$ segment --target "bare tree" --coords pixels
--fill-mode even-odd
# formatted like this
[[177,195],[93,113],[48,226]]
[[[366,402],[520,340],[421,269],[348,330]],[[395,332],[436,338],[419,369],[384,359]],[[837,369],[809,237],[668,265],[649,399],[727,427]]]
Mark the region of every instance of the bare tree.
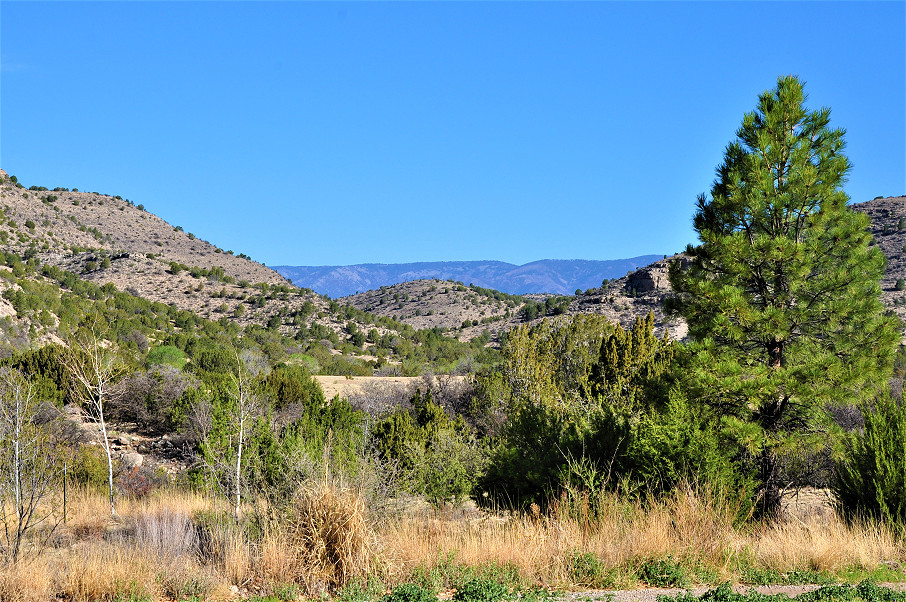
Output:
[[74,397],[78,399],[91,420],[97,424],[100,430],[108,465],[108,481],[111,516],[116,516],[114,494],[112,450],[107,428],[105,412],[114,392],[114,387],[118,379],[125,372],[124,367],[111,346],[106,344],[100,331],[95,325],[81,330],[72,341],[63,361],[73,381]]
[[49,492],[55,474],[53,458],[50,452],[46,434],[35,424],[35,417],[38,406],[32,383],[19,372],[10,368],[2,368],[0,372],[0,523],[3,539],[0,543],[4,557],[9,561],[15,562],[19,559],[26,536],[49,516],[50,512],[40,513],[39,505]]
[[206,400],[192,409],[192,422],[201,442],[202,449],[201,460],[212,479],[226,497],[232,499],[236,520],[240,518],[243,482],[243,455],[253,422],[262,412],[262,401],[254,387],[253,378],[269,369],[266,360],[260,353],[248,350],[235,351],[236,370],[230,374],[230,404],[226,426],[228,437],[221,437],[223,425],[218,424],[211,401]]

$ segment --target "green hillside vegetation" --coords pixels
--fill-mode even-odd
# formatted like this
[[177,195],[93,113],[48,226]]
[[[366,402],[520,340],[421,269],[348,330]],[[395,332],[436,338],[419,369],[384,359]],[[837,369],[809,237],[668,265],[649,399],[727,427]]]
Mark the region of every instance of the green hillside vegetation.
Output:
[[[484,347],[489,338],[479,338],[463,343],[445,336],[437,329],[418,331],[407,325],[334,303],[328,309],[336,320],[347,323],[343,339],[333,330],[315,321],[307,327],[303,320],[314,312],[313,304],[304,305],[296,312],[287,312],[263,325],[252,323],[243,328],[225,316],[215,321],[202,318],[191,312],[119,291],[111,284],[100,286],[52,265],[41,266],[36,257],[25,259],[8,251],[1,257],[8,270],[0,274],[6,282],[2,296],[11,304],[19,320],[4,317],[2,327],[10,334],[4,342],[7,354],[28,346],[29,342],[50,334],[64,339],[71,336],[81,317],[96,310],[112,328],[112,340],[133,350],[145,352],[154,341],[174,341],[182,348],[196,337],[237,339],[242,336],[258,344],[273,362],[288,360],[290,355],[306,359],[314,373],[348,375],[370,375],[377,370],[404,375],[418,375],[428,368],[438,373],[458,370],[458,366],[494,361],[494,350]],[[275,295],[291,293],[289,287],[261,287],[262,294]],[[295,332],[291,338],[280,333],[285,323]],[[367,345],[371,360],[362,359]]]

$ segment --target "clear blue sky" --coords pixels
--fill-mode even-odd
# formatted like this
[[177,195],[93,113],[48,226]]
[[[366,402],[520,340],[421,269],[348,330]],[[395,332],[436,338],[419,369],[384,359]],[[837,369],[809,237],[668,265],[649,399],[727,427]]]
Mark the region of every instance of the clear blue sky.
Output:
[[806,81],[810,107],[830,106],[833,125],[847,129],[847,152],[854,166],[847,189],[854,202],[906,193],[906,2],[602,2],[598,3],[10,2],[0,4],[0,165],[26,185],[61,186],[121,195],[208,241],[269,264],[303,265],[485,259],[523,263],[538,259],[604,259],[676,252],[695,239],[690,222],[696,195],[709,189],[724,148],[762,90],[773,88],[780,74],[796,74]]

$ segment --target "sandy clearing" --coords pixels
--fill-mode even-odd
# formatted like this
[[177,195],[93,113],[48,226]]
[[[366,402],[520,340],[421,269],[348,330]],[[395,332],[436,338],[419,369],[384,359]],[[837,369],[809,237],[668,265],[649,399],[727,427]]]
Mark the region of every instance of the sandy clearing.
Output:
[[421,377],[390,377],[360,376],[352,377],[315,375],[314,379],[319,383],[327,399],[331,399],[336,395],[347,397],[355,393],[361,392],[367,387],[403,389],[407,388],[417,381],[422,381]]
[[[336,395],[345,397],[371,389],[409,389],[417,385],[424,385],[426,377],[393,377],[371,376],[356,376],[352,377],[315,375],[314,379],[319,383],[327,399],[331,399]],[[461,376],[436,376],[432,388],[438,386],[442,388],[446,378],[458,382],[464,381],[467,377]]]

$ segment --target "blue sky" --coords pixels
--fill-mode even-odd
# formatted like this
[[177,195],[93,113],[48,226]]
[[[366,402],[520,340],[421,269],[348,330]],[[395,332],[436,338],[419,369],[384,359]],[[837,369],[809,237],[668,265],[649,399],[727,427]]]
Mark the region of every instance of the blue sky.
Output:
[[833,125],[847,129],[847,153],[854,165],[846,190],[855,202],[906,192],[906,2],[842,2],[324,3],[294,2],[4,2],[0,3],[0,166],[26,185],[62,186],[123,196],[200,237],[270,265],[320,265],[492,259],[521,263],[539,259],[605,259],[676,252],[695,239],[690,223],[696,195],[709,189],[724,149],[760,92],[773,87],[779,74],[795,74],[805,81],[810,107],[830,106]]

